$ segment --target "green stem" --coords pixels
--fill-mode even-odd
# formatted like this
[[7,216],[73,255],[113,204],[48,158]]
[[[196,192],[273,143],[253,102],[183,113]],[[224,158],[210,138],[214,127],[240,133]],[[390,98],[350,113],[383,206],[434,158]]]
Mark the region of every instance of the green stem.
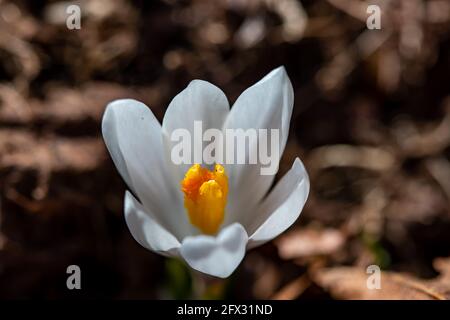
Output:
[[224,297],[226,286],[226,280],[220,279],[214,277],[208,276],[199,272],[192,270],[191,274],[192,282],[192,295],[193,299],[199,300],[208,299],[220,299]]

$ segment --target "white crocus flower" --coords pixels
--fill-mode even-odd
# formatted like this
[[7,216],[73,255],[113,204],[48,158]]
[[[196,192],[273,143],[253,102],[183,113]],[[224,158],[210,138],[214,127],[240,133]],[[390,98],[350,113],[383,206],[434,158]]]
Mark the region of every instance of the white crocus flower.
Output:
[[[172,100],[166,112],[161,126],[149,108],[142,103],[131,99],[115,100],[108,105],[102,120],[102,132],[107,147],[118,170],[133,194],[126,191],[124,208],[126,222],[133,237],[145,248],[164,255],[181,257],[194,269],[207,274],[223,278],[228,277],[239,265],[247,250],[273,239],[293,224],[300,214],[309,193],[309,178],[302,163],[297,157],[292,167],[268,194],[269,189],[274,179],[274,175],[260,175],[261,164],[217,164],[215,173],[199,166],[175,165],[171,160],[170,151],[174,144],[171,140],[171,134],[175,129],[184,128],[192,132],[195,121],[202,121],[203,131],[209,128],[230,129],[279,129],[280,156],[287,141],[294,97],[292,86],[284,68],[280,67],[271,72],[261,80],[243,92],[230,110],[226,96],[219,88],[205,81],[195,80]],[[189,191],[202,196],[201,201],[191,197]],[[255,150],[256,146],[251,146],[245,150]]]

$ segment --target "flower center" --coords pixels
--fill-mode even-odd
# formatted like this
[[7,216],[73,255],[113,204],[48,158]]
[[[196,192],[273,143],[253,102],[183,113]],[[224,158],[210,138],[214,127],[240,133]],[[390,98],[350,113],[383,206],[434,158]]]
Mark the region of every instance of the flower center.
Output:
[[223,221],[228,191],[228,180],[223,166],[216,164],[213,171],[203,168],[198,164],[193,164],[186,173],[184,178],[181,182],[181,188],[184,194],[184,205],[188,213],[190,223],[206,234],[215,234],[218,230]]

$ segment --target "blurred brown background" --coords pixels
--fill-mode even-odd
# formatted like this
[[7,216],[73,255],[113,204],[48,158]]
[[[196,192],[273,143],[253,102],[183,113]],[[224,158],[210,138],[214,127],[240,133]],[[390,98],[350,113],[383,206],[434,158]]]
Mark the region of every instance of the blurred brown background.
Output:
[[[289,142],[281,163],[281,175],[298,155],[303,159],[310,175],[312,190],[307,205],[296,225],[278,239],[248,253],[238,270],[228,281],[212,282],[206,297],[312,299],[382,298],[443,299],[450,296],[450,173],[450,0],[411,0],[371,1],[382,7],[381,30],[366,29],[367,3],[356,0],[326,0],[114,1],[100,0],[82,1],[0,1],[0,298],[190,298],[193,284],[185,265],[150,253],[133,241],[122,216],[125,186],[114,167],[101,139],[100,122],[106,103],[117,98],[132,97],[147,103],[160,120],[170,100],[194,78],[208,80],[222,88],[232,103],[243,90],[280,64],[285,66],[295,89],[295,103]],[[366,290],[366,266],[377,263],[383,270],[382,290]],[[72,263],[82,267],[82,291],[69,291],[66,287],[66,267]],[[66,7],[72,4],[81,6],[81,30],[68,30]]]

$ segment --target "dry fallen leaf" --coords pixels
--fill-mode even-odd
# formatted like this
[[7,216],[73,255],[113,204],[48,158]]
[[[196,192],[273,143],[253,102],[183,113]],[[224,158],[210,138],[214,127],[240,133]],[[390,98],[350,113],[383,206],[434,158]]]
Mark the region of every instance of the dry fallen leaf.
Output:
[[380,300],[443,300],[450,299],[450,258],[435,259],[434,267],[440,272],[440,275],[431,280],[418,279],[404,274],[392,272],[381,272],[381,289],[368,289],[367,284],[367,280],[372,274],[366,273],[364,269],[356,267],[340,267],[317,270],[313,275],[314,281],[328,291],[336,299]]
[[327,229],[322,230],[310,229],[304,229],[294,230],[281,237],[276,243],[280,257],[284,259],[291,259],[311,256],[331,254],[341,248],[345,242],[345,238],[339,230],[332,229]]
[[276,293],[271,297],[271,299],[276,300],[291,300],[296,298],[302,294],[309,286],[311,284],[310,279],[306,276],[308,275],[302,275],[293,281],[289,283],[283,287]]

